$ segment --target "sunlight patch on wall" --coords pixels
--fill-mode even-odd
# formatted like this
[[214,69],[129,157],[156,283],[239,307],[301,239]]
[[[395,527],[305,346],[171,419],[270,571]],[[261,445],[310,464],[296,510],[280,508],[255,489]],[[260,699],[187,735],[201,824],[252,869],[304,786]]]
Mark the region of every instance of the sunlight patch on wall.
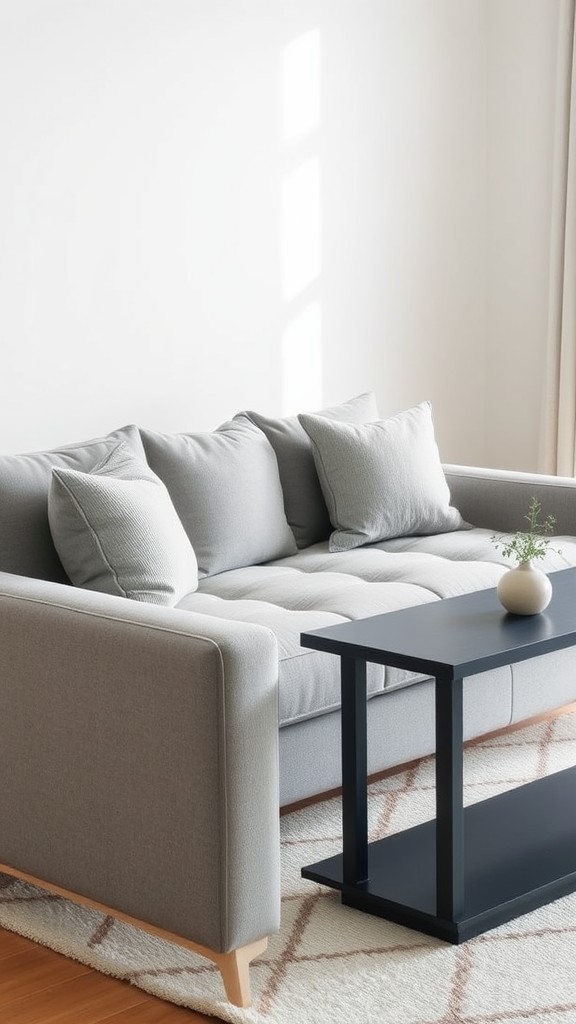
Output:
[[284,51],[282,79],[283,135],[285,143],[291,144],[300,140],[318,129],[320,121],[320,36],[318,28],[305,33],[287,45]]
[[282,138],[286,169],[281,182],[281,258],[282,292],[286,310],[285,325],[282,340],[282,406],[285,415],[304,409],[316,408],[322,404],[322,350],[320,285],[321,267],[321,170],[318,149],[320,122],[320,34],[317,28],[304,33],[289,43],[284,50],[281,75]]
[[300,314],[295,317],[284,331],[282,351],[282,409],[287,413],[314,409],[321,405],[322,383],[322,330],[320,301],[316,300],[309,303]]
[[307,160],[285,175],[282,185],[282,258],[283,296],[286,302],[290,302],[319,277],[321,257],[320,241],[320,169],[318,157]]

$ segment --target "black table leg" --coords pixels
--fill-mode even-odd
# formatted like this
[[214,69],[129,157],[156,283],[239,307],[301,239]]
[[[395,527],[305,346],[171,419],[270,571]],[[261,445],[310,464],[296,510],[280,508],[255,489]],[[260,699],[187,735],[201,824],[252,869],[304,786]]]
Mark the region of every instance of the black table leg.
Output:
[[366,662],[348,657],[341,657],[342,742],[342,814],[343,836],[343,885],[355,885],[368,879],[367,803]]
[[456,922],[464,916],[463,759],[462,680],[436,677],[436,865],[437,917]]

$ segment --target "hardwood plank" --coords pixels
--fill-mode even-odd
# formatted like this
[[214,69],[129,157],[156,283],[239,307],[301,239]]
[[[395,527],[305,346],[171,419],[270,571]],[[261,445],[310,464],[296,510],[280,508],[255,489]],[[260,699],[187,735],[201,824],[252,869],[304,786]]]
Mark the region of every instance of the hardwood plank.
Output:
[[[217,1020],[164,1001],[67,958],[22,936],[0,928],[0,984],[4,982],[4,991],[0,991],[0,1021],[10,1020],[10,1024],[49,1024],[50,1018],[59,1023],[64,1020],[63,1007],[72,1020],[84,1024],[90,1019],[94,1024],[203,1024],[216,1024]],[[68,981],[85,976],[92,978],[89,990],[83,985],[71,987]],[[87,1017],[86,996],[97,1003],[97,1017]],[[101,1006],[99,1000],[104,992],[111,999]],[[52,1005],[55,1016],[47,1017]],[[125,1004],[126,988],[130,1005]]]
[[218,1024],[219,1018],[212,1016],[208,1017],[191,1010],[150,997],[150,1002],[125,1010],[106,1019],[101,1024]]
[[14,1024],[100,1024],[116,1012],[147,1002],[146,994],[134,986],[116,979],[101,976],[96,972],[90,972],[66,982],[0,1005],[0,1018]]
[[[0,962],[5,958],[24,951],[35,945],[28,939],[16,933],[0,928]],[[4,969],[0,967],[0,971]]]
[[29,948],[14,954],[0,963],[0,1007],[4,1007],[13,1001],[25,996],[39,992],[88,973],[90,969],[86,966],[36,944],[31,943]]

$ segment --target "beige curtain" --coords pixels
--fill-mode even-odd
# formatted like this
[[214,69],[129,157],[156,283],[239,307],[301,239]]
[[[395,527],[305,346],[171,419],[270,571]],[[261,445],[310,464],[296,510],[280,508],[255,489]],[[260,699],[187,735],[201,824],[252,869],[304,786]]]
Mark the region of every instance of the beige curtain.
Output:
[[559,32],[557,101],[556,108],[553,197],[551,235],[548,340],[548,360],[540,468],[544,472],[576,477],[576,79],[575,0],[561,0]]

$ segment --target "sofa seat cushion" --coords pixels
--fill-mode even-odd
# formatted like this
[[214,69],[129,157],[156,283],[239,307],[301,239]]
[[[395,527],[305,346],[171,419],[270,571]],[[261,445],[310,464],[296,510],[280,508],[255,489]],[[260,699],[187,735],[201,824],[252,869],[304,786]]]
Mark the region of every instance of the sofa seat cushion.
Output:
[[[333,710],[340,705],[339,658],[307,650],[300,645],[300,633],[341,621],[361,618],[437,600],[442,596],[493,585],[504,570],[498,566],[454,564],[430,554],[388,554],[375,550],[359,549],[343,554],[329,554],[326,541],[275,564],[240,568],[199,581],[198,593],[185,598],[179,606],[225,617],[255,621],[272,629],[278,638],[280,659],[279,690],[280,725],[284,725]],[[369,693],[372,697],[382,690],[408,685],[424,677],[397,669],[369,665]],[[446,577],[442,594],[436,593],[433,588],[442,572]]]
[[[300,645],[300,632],[320,628],[346,621],[345,617],[330,612],[289,610],[270,602],[240,598],[232,600],[207,593],[195,592],[183,598],[176,607],[229,620],[255,623],[271,630],[277,638],[279,659],[279,726],[284,726],[335,710],[340,706],[340,692],[338,659],[326,653],[307,650]],[[370,697],[382,691],[384,684],[384,670],[382,666],[372,665],[368,667],[368,693]],[[231,576],[243,571],[237,570],[223,575]],[[202,581],[201,588],[215,580]]]
[[[439,597],[447,597],[495,586],[505,570],[514,564],[512,560],[504,558],[492,541],[493,531],[477,528],[468,530],[428,536],[411,536],[382,541],[346,552],[329,552],[327,543],[320,543],[298,553],[294,556],[277,561],[274,565],[296,568],[303,572],[312,573],[331,571],[353,574],[365,580],[395,580],[413,583],[430,589]],[[551,547],[544,558],[535,563],[545,572],[553,572],[576,564],[576,543],[573,537],[559,537],[551,538]]]
[[[334,710],[340,706],[339,659],[335,656],[307,650],[300,645],[300,633],[335,623],[401,609],[496,584],[504,569],[496,564],[454,562],[426,552],[404,553],[387,553],[376,548],[360,548],[344,553],[330,553],[325,541],[273,564],[240,568],[200,580],[198,592],[183,598],[178,607],[245,621],[257,622],[273,630],[279,643],[279,723],[283,726]],[[382,691],[412,684],[424,676],[394,668],[368,665],[368,691],[371,698]]]
[[209,593],[230,601],[236,601],[250,598],[256,601],[268,602],[289,610],[305,612],[328,612],[344,619],[358,619],[423,603],[436,599],[434,595],[422,587],[409,582],[396,581],[368,582],[350,573],[326,571],[310,573],[303,573],[297,568],[279,566],[258,566],[236,570],[201,582],[200,589],[205,593]]
[[[361,618],[496,586],[507,565],[493,544],[490,531],[475,529],[434,536],[400,538],[343,552],[329,552],[327,540],[270,564],[235,569],[200,581],[198,592],[183,599],[178,606],[209,614],[259,623],[273,630],[278,639],[280,657],[279,690],[280,726],[332,711],[340,705],[339,659],[335,656],[307,650],[300,645],[300,633],[342,621]],[[397,669],[370,665],[369,670],[369,694],[375,699],[384,691],[412,684],[425,677]],[[551,551],[544,567],[548,572],[576,563],[576,543],[563,539],[553,545],[562,549],[561,555]]]
[[[490,587],[496,586],[506,567],[501,562],[479,557],[471,559],[455,557],[459,547],[459,538],[469,534],[459,532],[448,536],[453,537],[451,557],[420,549],[396,550],[387,548],[395,542],[385,542],[344,552],[329,552],[327,542],[316,545],[275,564],[279,567],[289,567],[308,575],[330,571],[354,576],[367,582],[376,583],[411,585],[436,598],[446,598]],[[431,538],[417,538],[425,542]]]
[[[493,531],[477,528],[464,532],[424,537],[404,537],[372,545],[368,550],[380,549],[388,554],[393,553],[401,557],[409,553],[421,555],[425,553],[455,562],[463,562],[467,564],[473,562],[492,563],[506,567],[514,566],[516,562],[503,556],[501,551],[497,551],[492,540]],[[558,536],[551,539],[551,545],[545,556],[534,563],[541,570],[548,573],[564,569],[576,565],[576,544],[574,537]]]

